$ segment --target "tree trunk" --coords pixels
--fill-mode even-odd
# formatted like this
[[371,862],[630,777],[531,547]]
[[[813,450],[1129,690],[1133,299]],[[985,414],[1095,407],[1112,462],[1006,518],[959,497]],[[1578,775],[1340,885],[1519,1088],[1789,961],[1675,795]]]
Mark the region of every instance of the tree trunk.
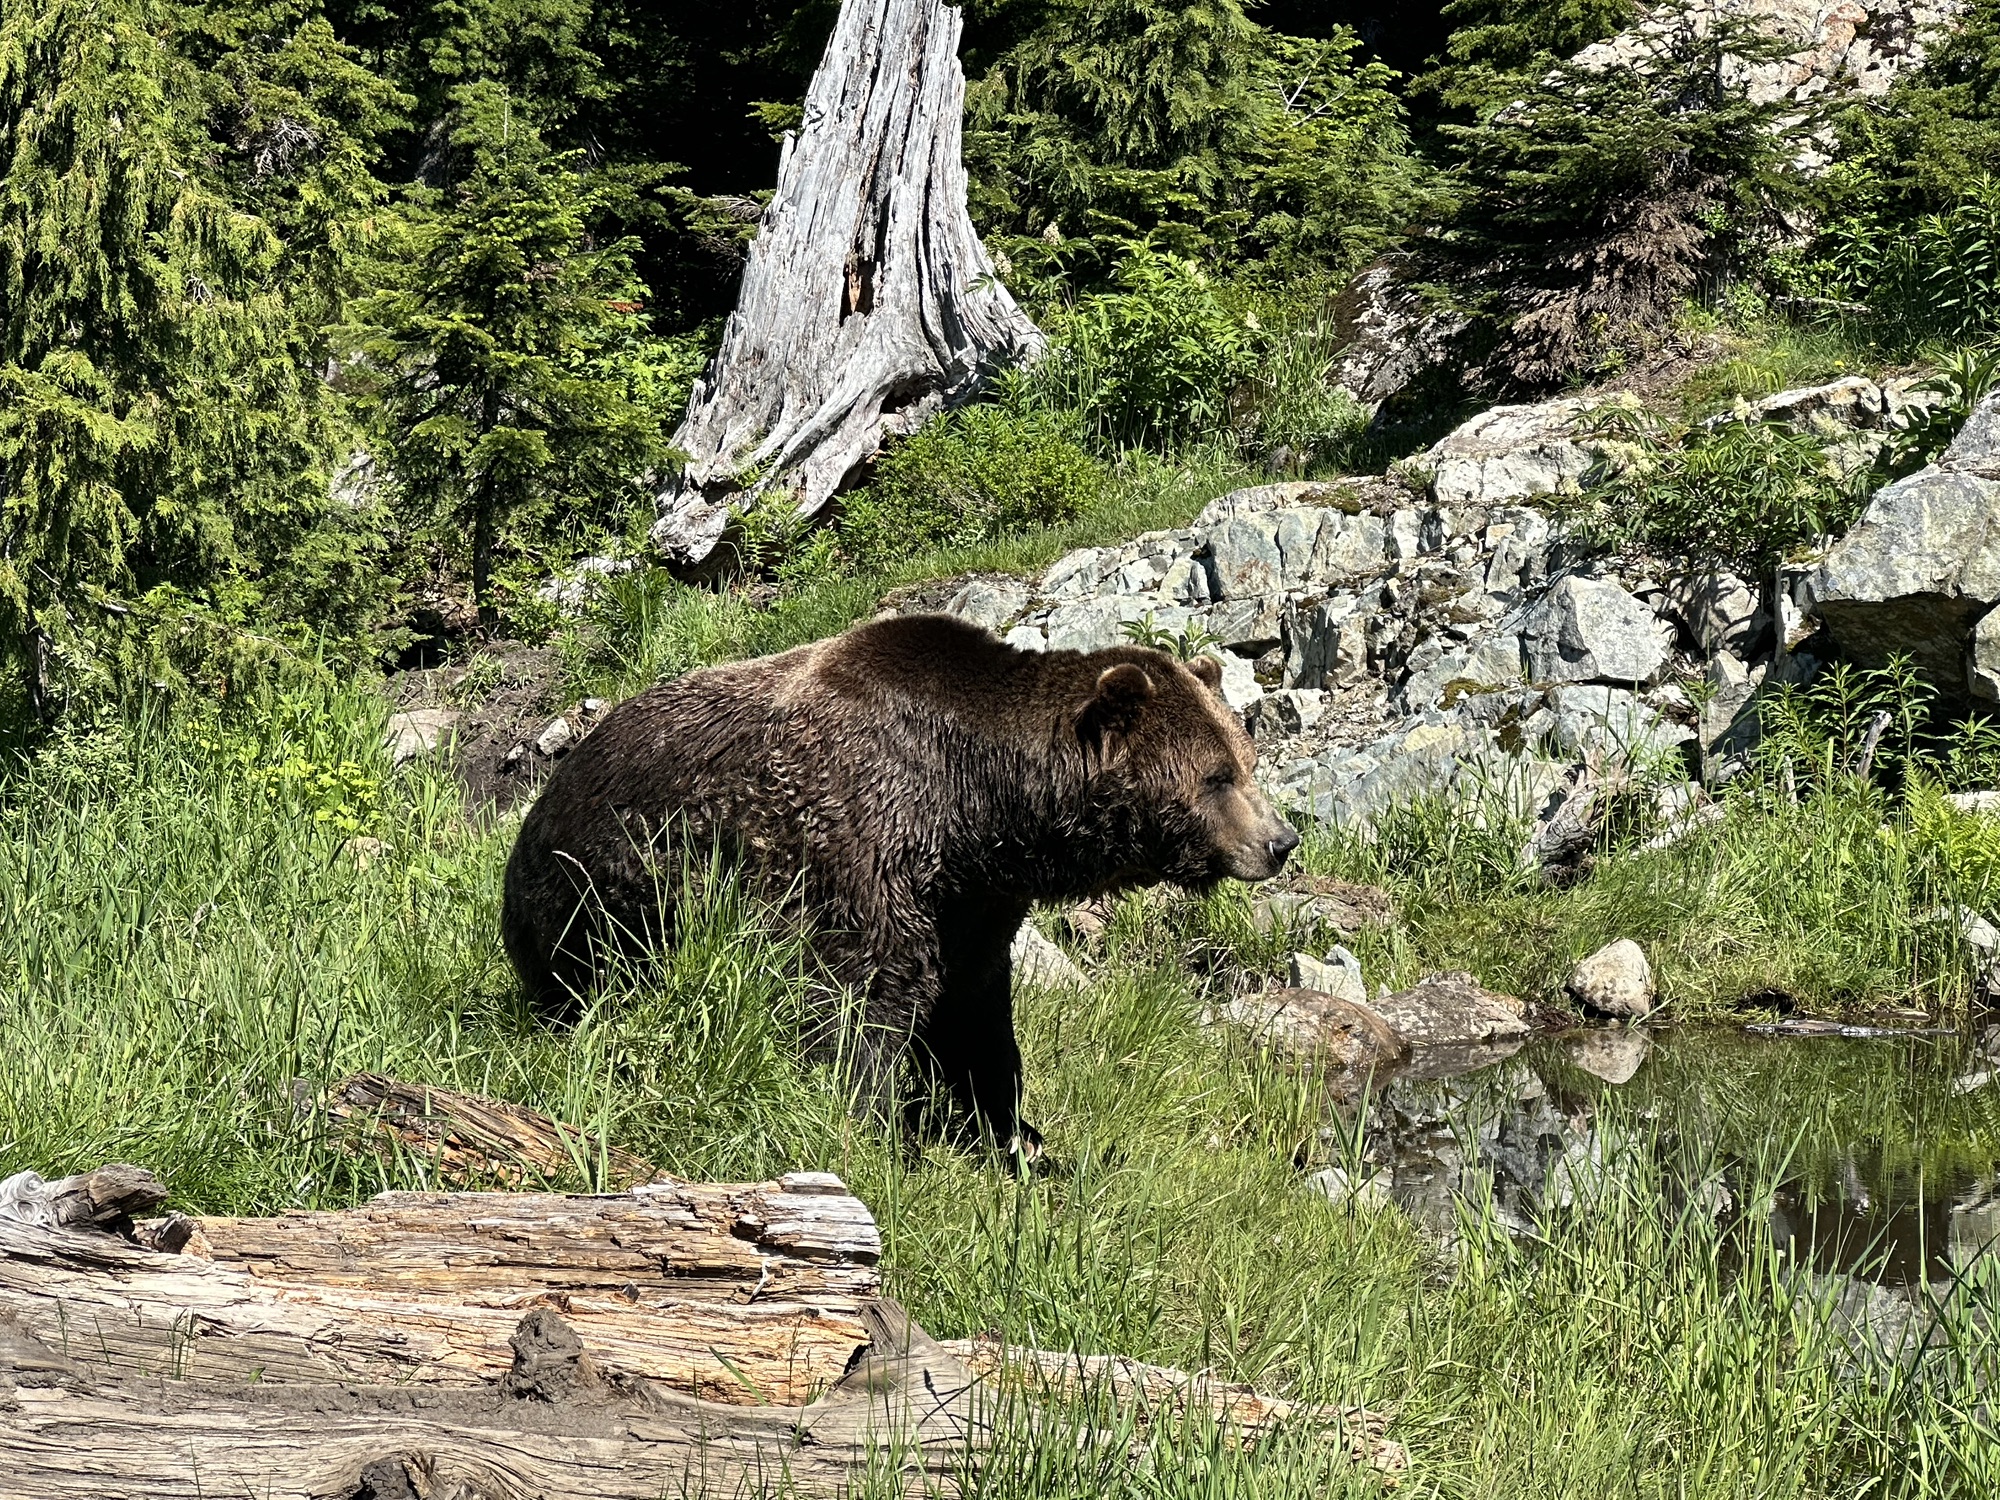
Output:
[[832,38],[811,84],[800,131],[785,140],[776,189],[748,258],[738,302],[714,361],[697,384],[674,445],[687,456],[683,473],[661,493],[653,540],[670,562],[684,568],[712,567],[733,507],[786,502],[813,516],[873,458],[886,438],[908,433],[941,408],[969,397],[995,368],[1038,351],[1042,336],[1000,283],[968,216],[962,152],[963,75],[956,56],[962,17],[940,0],[843,0]]
[[[480,471],[474,479],[473,498],[472,579],[477,618],[481,632],[490,634],[498,622],[498,613],[492,598],[491,576],[500,489],[488,467]],[[501,411],[500,397],[497,390],[489,389],[482,399],[480,435],[483,439],[498,427]]]

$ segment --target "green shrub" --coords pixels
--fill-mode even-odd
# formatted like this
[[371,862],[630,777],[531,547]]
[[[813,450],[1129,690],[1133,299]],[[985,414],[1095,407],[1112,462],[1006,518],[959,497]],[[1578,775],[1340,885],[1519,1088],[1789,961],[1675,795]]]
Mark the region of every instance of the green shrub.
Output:
[[1056,325],[1057,341],[1024,382],[1030,402],[1052,410],[1077,412],[1092,436],[1108,449],[1153,446],[1172,448],[1232,429],[1232,398],[1254,373],[1264,340],[1253,316],[1231,305],[1220,285],[1195,261],[1135,242],[1117,272],[1117,290],[1087,296]]
[[1724,565],[1756,578],[1797,548],[1825,534],[1842,532],[1860,512],[1866,466],[1843,465],[1818,438],[1782,422],[1732,418],[1709,426],[1671,427],[1635,408],[1618,406],[1602,409],[1594,425],[1611,442],[1571,517],[1585,539],[1606,546],[1641,545],[1664,556],[1696,563]]
[[1013,531],[1058,525],[1070,520],[1099,496],[1106,478],[1103,466],[1081,446],[1072,420],[1058,413],[980,405],[964,408],[930,422],[887,454],[870,485],[847,500],[840,529],[840,548],[859,569],[882,569],[925,549],[969,545],[997,539]]
[[1797,293],[1863,306],[1887,327],[1886,342],[1911,348],[1926,340],[1966,340],[2000,331],[2000,181],[1983,175],[1962,184],[1955,199],[1934,211],[1913,214],[1877,173],[1865,170],[1850,174],[1841,189],[1845,210],[1831,219],[1808,251],[1776,260],[1777,275]]

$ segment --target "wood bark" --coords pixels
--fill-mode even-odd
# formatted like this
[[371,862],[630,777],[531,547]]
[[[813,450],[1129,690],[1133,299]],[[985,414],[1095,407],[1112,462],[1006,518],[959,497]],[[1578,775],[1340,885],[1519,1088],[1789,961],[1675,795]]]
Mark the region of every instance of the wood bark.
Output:
[[738,302],[714,360],[695,387],[675,444],[687,457],[683,472],[661,492],[654,541],[669,561],[688,569],[713,565],[733,507],[785,502],[812,516],[874,456],[886,438],[908,433],[943,406],[967,398],[993,370],[1039,350],[1042,336],[1000,283],[967,213],[962,147],[963,75],[957,58],[962,16],[940,0],[843,0],[830,42],[808,91],[801,128],[785,139],[775,192],[749,253]]
[[652,1183],[620,1195],[389,1193],[349,1212],[137,1220],[165,1191],[148,1173],[121,1165],[48,1185],[26,1173],[0,1185],[0,1492],[47,1497],[269,1497],[273,1500],[492,1500],[847,1493],[862,1469],[899,1471],[936,1493],[976,1471],[999,1426],[1058,1401],[1064,1441],[1111,1442],[1075,1418],[1094,1401],[1220,1421],[1245,1443],[1295,1421],[1336,1435],[1357,1459],[1393,1471],[1398,1450],[1367,1412],[1301,1408],[1205,1377],[1127,1361],[932,1340],[878,1290],[879,1237],[868,1211],[828,1174],[799,1173],[765,1184]]

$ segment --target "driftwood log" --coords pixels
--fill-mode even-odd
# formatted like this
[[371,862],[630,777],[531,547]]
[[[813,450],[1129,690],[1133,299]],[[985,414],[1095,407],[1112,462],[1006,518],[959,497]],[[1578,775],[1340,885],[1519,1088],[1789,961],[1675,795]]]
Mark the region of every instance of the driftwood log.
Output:
[[138,1168],[115,1166],[50,1184],[25,1173],[0,1185],[0,1493],[53,1497],[295,1497],[299,1500],[451,1500],[846,1492],[863,1466],[888,1466],[947,1489],[977,1464],[1009,1402],[1092,1393],[1154,1413],[1213,1417],[1248,1442],[1295,1418],[1338,1435],[1356,1458],[1393,1473],[1402,1457],[1369,1414],[1299,1408],[1181,1371],[978,1344],[938,1345],[878,1291],[879,1236],[868,1210],[828,1174],[803,1173],[761,1184],[652,1183],[618,1195],[388,1193],[350,1212],[296,1212],[268,1218],[143,1216],[165,1198],[162,1185]]
[[1042,337],[1000,282],[968,216],[962,150],[963,74],[957,57],[962,15],[942,0],[843,0],[826,52],[809,87],[801,128],[785,138],[775,192],[749,253],[737,304],[715,357],[695,388],[674,445],[687,457],[683,470],[661,493],[653,541],[670,562],[688,570],[711,566],[735,508],[781,502],[812,516],[892,437],[909,433],[940,408],[968,397],[993,370],[1038,350]]

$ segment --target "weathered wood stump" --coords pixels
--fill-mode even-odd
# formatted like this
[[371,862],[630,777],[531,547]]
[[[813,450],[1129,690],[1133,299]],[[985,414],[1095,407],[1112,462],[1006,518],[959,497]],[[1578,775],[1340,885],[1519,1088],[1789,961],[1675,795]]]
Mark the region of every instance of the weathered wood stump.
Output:
[[652,539],[669,561],[689,570],[711,566],[733,507],[784,503],[812,516],[893,436],[906,434],[942,407],[970,396],[993,370],[1038,350],[1042,336],[1003,286],[969,219],[962,153],[963,74],[956,54],[963,18],[943,0],[843,0],[825,53],[808,90],[801,128],[785,138],[776,188],[749,253],[739,297],[714,360],[696,385],[675,442],[687,463],[662,493]]

